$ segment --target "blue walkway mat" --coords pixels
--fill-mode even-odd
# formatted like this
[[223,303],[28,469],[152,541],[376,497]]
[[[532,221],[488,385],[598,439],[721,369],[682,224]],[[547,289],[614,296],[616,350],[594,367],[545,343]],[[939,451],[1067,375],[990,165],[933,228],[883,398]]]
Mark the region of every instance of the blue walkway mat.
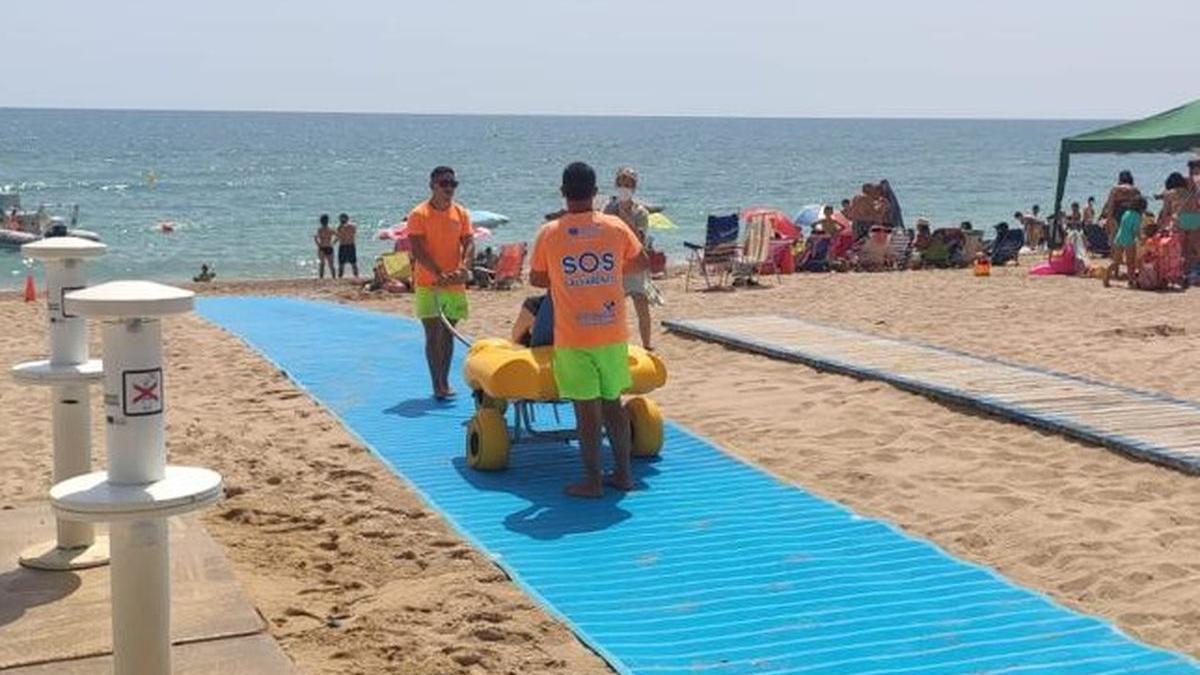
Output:
[[419,325],[409,320],[339,305],[284,298],[204,298],[198,304],[201,315],[244,339],[316,398],[471,541],[621,673],[1197,673],[1200,667],[1187,657],[1139,644],[1102,620],[1072,612],[1035,593],[1014,586],[987,569],[952,558],[934,546],[788,485],[718,450],[713,444],[669,424],[662,458],[635,466],[643,490],[594,501],[567,499],[560,490],[580,469],[574,449],[554,444],[516,447],[508,471],[489,475],[470,471],[463,456],[464,424],[473,411],[468,395],[451,404],[430,400]]

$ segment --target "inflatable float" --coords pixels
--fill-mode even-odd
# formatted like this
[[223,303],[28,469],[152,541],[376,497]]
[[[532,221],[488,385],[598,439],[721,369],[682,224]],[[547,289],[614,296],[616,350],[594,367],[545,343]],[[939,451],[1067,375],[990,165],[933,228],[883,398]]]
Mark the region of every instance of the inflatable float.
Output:
[[[500,470],[507,466],[510,447],[524,438],[567,441],[576,437],[573,429],[539,430],[534,428],[531,403],[560,403],[552,367],[553,346],[527,348],[499,338],[476,340],[469,349],[464,368],[464,379],[473,392],[477,409],[468,426],[466,448],[468,464],[476,470]],[[624,405],[631,424],[634,457],[657,456],[663,444],[663,417],[656,403],[643,396],[665,385],[667,377],[666,367],[656,355],[632,344],[629,348],[629,362],[633,383],[625,393],[631,396]],[[505,414],[511,409],[513,417],[511,431]]]

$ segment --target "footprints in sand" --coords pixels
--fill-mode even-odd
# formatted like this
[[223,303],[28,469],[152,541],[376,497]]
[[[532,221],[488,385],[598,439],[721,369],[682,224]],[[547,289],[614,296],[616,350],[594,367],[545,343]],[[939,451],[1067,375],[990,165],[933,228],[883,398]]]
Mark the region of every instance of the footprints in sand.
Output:
[[1118,337],[1142,339],[1160,337],[1173,337],[1186,335],[1186,329],[1182,327],[1168,324],[1155,324],[1147,326],[1130,328],[1123,327],[1102,331],[1097,334],[1102,337]]

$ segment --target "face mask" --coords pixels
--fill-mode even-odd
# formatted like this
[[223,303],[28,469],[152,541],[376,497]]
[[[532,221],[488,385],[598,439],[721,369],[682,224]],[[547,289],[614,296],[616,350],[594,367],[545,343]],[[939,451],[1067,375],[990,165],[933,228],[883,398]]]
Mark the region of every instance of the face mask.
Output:
[[632,201],[634,192],[633,188],[623,187],[617,187],[617,193],[618,201],[624,203],[628,203]]

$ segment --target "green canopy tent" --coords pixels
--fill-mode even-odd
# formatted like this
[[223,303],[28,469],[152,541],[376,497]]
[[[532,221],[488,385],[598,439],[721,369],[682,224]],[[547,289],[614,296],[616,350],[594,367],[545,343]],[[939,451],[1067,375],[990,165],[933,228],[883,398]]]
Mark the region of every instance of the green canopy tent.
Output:
[[1200,99],[1147,118],[1093,131],[1063,139],[1061,145],[1054,214],[1059,213],[1061,209],[1071,154],[1148,153],[1181,153],[1200,148]]

